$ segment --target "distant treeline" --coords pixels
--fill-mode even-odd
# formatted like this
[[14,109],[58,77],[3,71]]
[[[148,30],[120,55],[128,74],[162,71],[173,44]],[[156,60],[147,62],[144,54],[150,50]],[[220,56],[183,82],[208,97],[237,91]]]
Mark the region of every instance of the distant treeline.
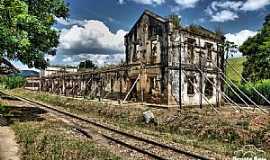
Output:
[[[264,96],[270,101],[270,80],[262,80],[254,83],[248,82],[250,83],[241,83],[243,84],[236,83],[236,86],[243,92],[253,101],[257,104],[262,105],[269,105],[266,100],[259,95],[255,90],[255,89]],[[250,104],[252,104],[244,95],[240,93],[240,92],[236,87],[232,87],[237,94],[235,94],[232,89],[230,89],[227,85],[226,90],[226,94],[234,101],[238,103],[243,103],[242,100],[236,95],[238,94],[243,100]]]

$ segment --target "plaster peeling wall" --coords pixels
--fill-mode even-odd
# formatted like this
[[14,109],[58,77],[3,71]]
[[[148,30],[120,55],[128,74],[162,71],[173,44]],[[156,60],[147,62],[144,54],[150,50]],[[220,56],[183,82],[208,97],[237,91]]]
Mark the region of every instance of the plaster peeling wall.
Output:
[[[182,105],[207,105],[209,101],[211,104],[215,104],[217,100],[217,97],[222,97],[217,92],[216,86],[219,90],[221,83],[217,84],[217,74],[215,71],[216,69],[218,53],[217,42],[209,39],[198,36],[193,35],[185,32],[174,31],[171,35],[169,41],[170,48],[168,54],[168,64],[172,69],[169,70],[169,74],[170,80],[168,85],[170,90],[169,97],[171,96],[169,104],[179,104],[179,100],[181,95]],[[205,89],[205,85],[208,80],[204,78],[205,76],[209,78],[213,78],[213,84],[214,82],[213,91],[213,96],[209,97],[204,97]],[[185,75],[187,74],[195,77],[194,87],[194,94],[190,95],[187,94],[188,80]],[[190,39],[194,40],[194,57],[192,62],[189,62],[190,57],[188,48],[190,43],[188,43],[189,38]],[[179,92],[180,87],[179,80],[180,80],[179,73],[179,65],[180,53],[181,55],[181,68],[183,71],[181,75],[181,92]],[[207,59],[207,55],[208,51],[207,44],[212,44],[211,55],[212,55],[211,59]],[[204,71],[203,75],[200,74],[199,68]],[[202,96],[200,92],[204,93]]]
[[180,90],[179,83],[180,78],[179,75],[179,70],[172,70],[170,71],[171,81],[172,92],[171,94],[174,98],[178,105],[180,101],[179,102],[180,98],[179,91]]
[[[207,30],[200,27],[188,29],[189,27],[174,28],[170,20],[146,11],[132,28],[130,32],[125,36],[126,56],[126,63],[122,66],[90,72],[84,75],[79,74],[65,75],[66,76],[57,75],[43,79],[39,89],[42,90],[64,95],[97,97],[97,95],[103,96],[109,99],[123,99],[131,88],[136,79],[140,75],[141,79],[136,84],[135,88],[131,93],[128,99],[142,100],[142,95],[145,102],[161,104],[179,104],[180,98],[183,105],[194,105],[207,104],[207,101],[203,99],[197,89],[204,93],[206,81],[200,73],[198,67],[203,71],[203,75],[211,77],[218,88],[222,88],[222,82],[217,78],[218,72],[215,65],[223,66],[222,54],[218,55],[218,43],[224,43],[218,38]],[[185,72],[196,78],[194,94],[190,95],[187,94],[187,81]],[[217,100],[222,101],[214,87],[212,97],[208,97],[210,103],[215,104]],[[209,44],[212,44],[211,53],[211,58],[206,56],[210,54]],[[179,72],[180,60],[181,62],[181,77],[180,79]],[[219,63],[216,62],[219,58]]]

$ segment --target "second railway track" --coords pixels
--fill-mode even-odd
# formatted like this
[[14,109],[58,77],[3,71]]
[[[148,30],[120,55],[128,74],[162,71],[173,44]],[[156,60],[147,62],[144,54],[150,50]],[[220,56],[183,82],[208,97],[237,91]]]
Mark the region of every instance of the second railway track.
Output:
[[173,146],[152,140],[132,134],[128,133],[102,123],[92,120],[88,118],[82,117],[69,112],[64,111],[49,105],[39,102],[38,102],[22,97],[11,95],[2,92],[0,93],[5,95],[13,97],[17,99],[44,109],[50,112],[53,112],[61,115],[65,119],[69,119],[75,120],[74,127],[79,131],[88,137],[92,137],[91,136],[88,131],[90,129],[84,129],[87,127],[80,127],[86,124],[92,126],[89,127],[97,131],[96,133],[109,140],[126,147],[132,150],[136,151],[154,159],[163,160],[180,159],[178,160],[185,159],[194,159],[209,160],[213,158],[211,158],[197,154],[191,152],[183,149],[177,148]]

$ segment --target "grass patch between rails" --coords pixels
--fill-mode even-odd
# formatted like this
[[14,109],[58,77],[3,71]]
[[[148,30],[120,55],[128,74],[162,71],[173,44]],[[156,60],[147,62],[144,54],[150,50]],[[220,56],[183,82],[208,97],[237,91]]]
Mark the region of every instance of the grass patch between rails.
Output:
[[119,127],[125,129],[141,131],[147,134],[166,139],[181,144],[186,144],[205,149],[221,154],[232,157],[235,151],[240,150],[246,145],[254,145],[256,148],[263,149],[266,153],[267,158],[270,158],[270,119],[269,115],[263,115],[257,112],[246,115],[241,113],[237,113],[225,108],[219,109],[222,110],[221,115],[214,114],[212,110],[204,108],[203,110],[196,108],[187,108],[175,119],[176,111],[172,112],[165,110],[153,110],[158,122],[157,124],[144,124],[142,113],[148,108],[144,108],[117,106],[82,100],[77,100],[41,92],[32,92],[20,89],[10,91],[15,94],[40,101],[53,105],[62,107],[68,111],[93,118],[99,118],[99,120],[106,122],[110,122]]
[[104,148],[98,146],[90,140],[82,137],[76,136],[72,128],[63,123],[59,121],[53,120],[45,120],[41,122],[34,122],[15,123],[11,125],[12,128],[15,132],[17,140],[20,145],[21,151],[21,160],[40,160],[44,159],[49,160],[58,160],[62,159],[69,160],[93,160],[91,159],[100,160],[120,160],[120,158],[116,156]]

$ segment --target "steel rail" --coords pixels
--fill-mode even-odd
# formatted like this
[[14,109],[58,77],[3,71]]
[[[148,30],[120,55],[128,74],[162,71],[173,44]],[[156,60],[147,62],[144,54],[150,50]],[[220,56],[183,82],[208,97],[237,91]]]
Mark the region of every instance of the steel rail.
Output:
[[[24,97],[12,95],[7,94],[1,91],[0,92],[1,93],[16,98],[27,103],[40,106],[51,110],[69,117],[85,122],[112,132],[140,141],[145,142],[149,144],[157,146],[162,148],[165,149],[173,151],[176,153],[191,157],[198,159],[205,160],[211,160],[211,158],[207,157],[184,150],[165,144],[152,140],[141,137],[125,132],[121,131],[105,125],[91,120],[87,118],[81,117],[72,113],[60,110],[53,107],[49,105],[45,104],[41,102],[34,101]],[[149,152],[144,150],[133,146],[133,149],[139,151],[144,154],[146,154],[154,158],[162,160],[167,160],[167,158],[161,157],[152,153],[147,153]],[[108,137],[112,140],[116,142],[119,141],[111,137]],[[123,144],[126,142],[120,142],[124,145],[128,147],[129,147],[129,144]],[[101,134],[102,136],[104,135],[102,134]]]

